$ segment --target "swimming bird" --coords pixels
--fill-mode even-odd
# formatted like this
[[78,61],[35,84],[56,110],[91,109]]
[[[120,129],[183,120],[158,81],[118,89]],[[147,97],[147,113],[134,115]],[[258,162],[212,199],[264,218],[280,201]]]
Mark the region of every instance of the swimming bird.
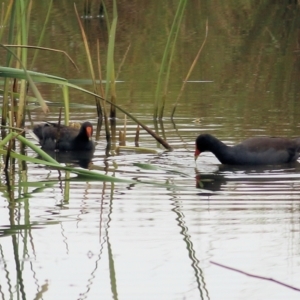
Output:
[[80,128],[62,125],[55,123],[47,123],[35,125],[33,129],[34,134],[38,137],[40,144],[44,150],[72,151],[93,151],[95,146],[93,141],[91,139],[93,132],[93,128],[91,122],[84,122]]
[[201,153],[207,151],[212,152],[222,164],[233,165],[269,165],[289,163],[296,161],[299,155],[300,147],[300,138],[291,139],[276,137],[256,137],[250,138],[234,146],[228,146],[212,135],[208,134],[201,134],[196,138],[195,161],[200,154]]

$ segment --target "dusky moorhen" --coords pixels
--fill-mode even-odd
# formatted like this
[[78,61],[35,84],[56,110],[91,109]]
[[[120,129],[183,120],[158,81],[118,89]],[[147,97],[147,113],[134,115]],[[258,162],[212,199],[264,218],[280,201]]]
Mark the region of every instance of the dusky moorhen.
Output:
[[300,138],[291,139],[276,137],[256,137],[250,138],[232,147],[226,145],[215,137],[209,134],[202,134],[197,137],[196,142],[195,161],[201,152],[210,151],[215,155],[222,164],[235,165],[268,165],[281,164],[295,162],[299,156],[300,146]]
[[71,151],[94,151],[94,143],[91,139],[93,131],[92,123],[88,122],[84,122],[79,129],[74,127],[67,126],[54,123],[47,123],[34,126],[33,130],[34,134],[38,137],[40,145],[42,146],[42,149],[48,150]]

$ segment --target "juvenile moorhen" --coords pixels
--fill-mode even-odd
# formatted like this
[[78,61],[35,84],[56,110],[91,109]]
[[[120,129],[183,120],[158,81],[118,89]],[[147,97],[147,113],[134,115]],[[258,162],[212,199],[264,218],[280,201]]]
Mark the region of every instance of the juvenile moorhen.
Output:
[[300,146],[300,138],[291,139],[275,137],[258,137],[250,138],[232,147],[226,145],[215,137],[209,134],[202,134],[197,137],[196,142],[195,161],[201,152],[210,151],[215,155],[222,164],[235,165],[268,165],[281,164],[295,162],[299,156]]
[[33,129],[34,134],[38,137],[40,144],[44,150],[72,151],[94,151],[94,143],[91,139],[93,131],[92,123],[88,122],[84,122],[79,129],[74,127],[67,126],[54,123],[47,123],[39,125],[35,125]]

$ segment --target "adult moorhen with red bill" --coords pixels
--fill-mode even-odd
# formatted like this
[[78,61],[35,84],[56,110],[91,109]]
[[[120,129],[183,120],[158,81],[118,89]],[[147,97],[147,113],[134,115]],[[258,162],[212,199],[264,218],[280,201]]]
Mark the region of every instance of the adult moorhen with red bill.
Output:
[[91,139],[93,131],[92,123],[88,122],[84,122],[79,129],[74,127],[67,126],[54,123],[47,123],[39,125],[35,125],[33,129],[34,134],[38,137],[40,144],[44,150],[74,151],[93,151],[95,146],[93,141]]
[[291,139],[275,137],[258,137],[250,138],[232,147],[228,146],[215,137],[209,134],[202,134],[197,137],[196,142],[195,161],[201,152],[210,151],[215,155],[222,164],[233,165],[268,165],[281,164],[295,162],[299,156],[300,146],[300,138]]

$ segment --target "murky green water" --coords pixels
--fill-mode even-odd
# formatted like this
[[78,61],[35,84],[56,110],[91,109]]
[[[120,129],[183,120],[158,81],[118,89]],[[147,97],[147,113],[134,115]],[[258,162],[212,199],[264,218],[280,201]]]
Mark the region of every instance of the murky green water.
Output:
[[[258,3],[254,1],[213,2],[209,1],[189,1],[184,22],[176,48],[164,120],[158,130],[174,148],[174,152],[166,152],[161,148],[154,154],[122,151],[117,155],[106,157],[104,133],[98,138],[93,164],[96,168],[109,168],[107,174],[129,179],[171,184],[173,188],[142,184],[126,184],[89,181],[63,181],[67,174],[29,163],[27,172],[15,178],[16,182],[9,190],[3,174],[0,199],[0,291],[2,299],[250,299],[299,299],[299,292],[269,281],[261,280],[222,268],[211,263],[215,262],[253,274],[275,279],[299,288],[300,232],[299,214],[300,196],[300,169],[298,164],[258,168],[223,167],[211,153],[204,153],[194,162],[194,139],[202,132],[209,132],[231,145],[251,136],[270,135],[293,137],[300,135],[300,84],[299,7],[287,1]],[[116,46],[116,68],[118,68],[130,44],[130,48],[118,77],[117,102],[153,129],[152,112],[157,76],[166,40],[176,9],[177,1],[140,1],[118,1],[119,15]],[[44,52],[39,57],[35,70],[73,79],[89,79],[83,46],[73,8],[73,1],[55,1],[50,26],[43,46],[66,50],[81,70],[76,71],[63,55]],[[102,61],[106,61],[107,31],[105,22],[93,17],[85,24],[94,57],[96,60],[96,38],[100,37]],[[173,123],[169,116],[187,72],[204,38],[207,18],[209,26],[208,40],[183,95]],[[35,42],[47,5],[46,0],[33,4],[31,45]],[[92,108],[85,111],[72,109],[71,120],[89,120],[96,126],[96,112]],[[39,85],[45,99],[57,102],[63,97],[58,87]],[[33,121],[57,120],[58,106],[51,106],[51,115],[43,116],[38,108],[33,111]],[[71,90],[72,102],[93,105],[95,99]],[[157,149],[157,143],[141,130],[140,146]],[[127,145],[134,145],[135,123],[127,121]],[[136,162],[156,165],[161,170],[148,170],[137,167]],[[118,129],[123,128],[124,116],[118,112]],[[25,179],[31,184],[26,188],[19,185]],[[44,181],[42,189],[33,185],[38,181]],[[98,6],[94,3],[91,14],[96,15]],[[83,11],[81,1],[76,1],[79,10]],[[32,228],[24,230],[23,224],[31,224]],[[28,155],[35,155],[28,149]]]

